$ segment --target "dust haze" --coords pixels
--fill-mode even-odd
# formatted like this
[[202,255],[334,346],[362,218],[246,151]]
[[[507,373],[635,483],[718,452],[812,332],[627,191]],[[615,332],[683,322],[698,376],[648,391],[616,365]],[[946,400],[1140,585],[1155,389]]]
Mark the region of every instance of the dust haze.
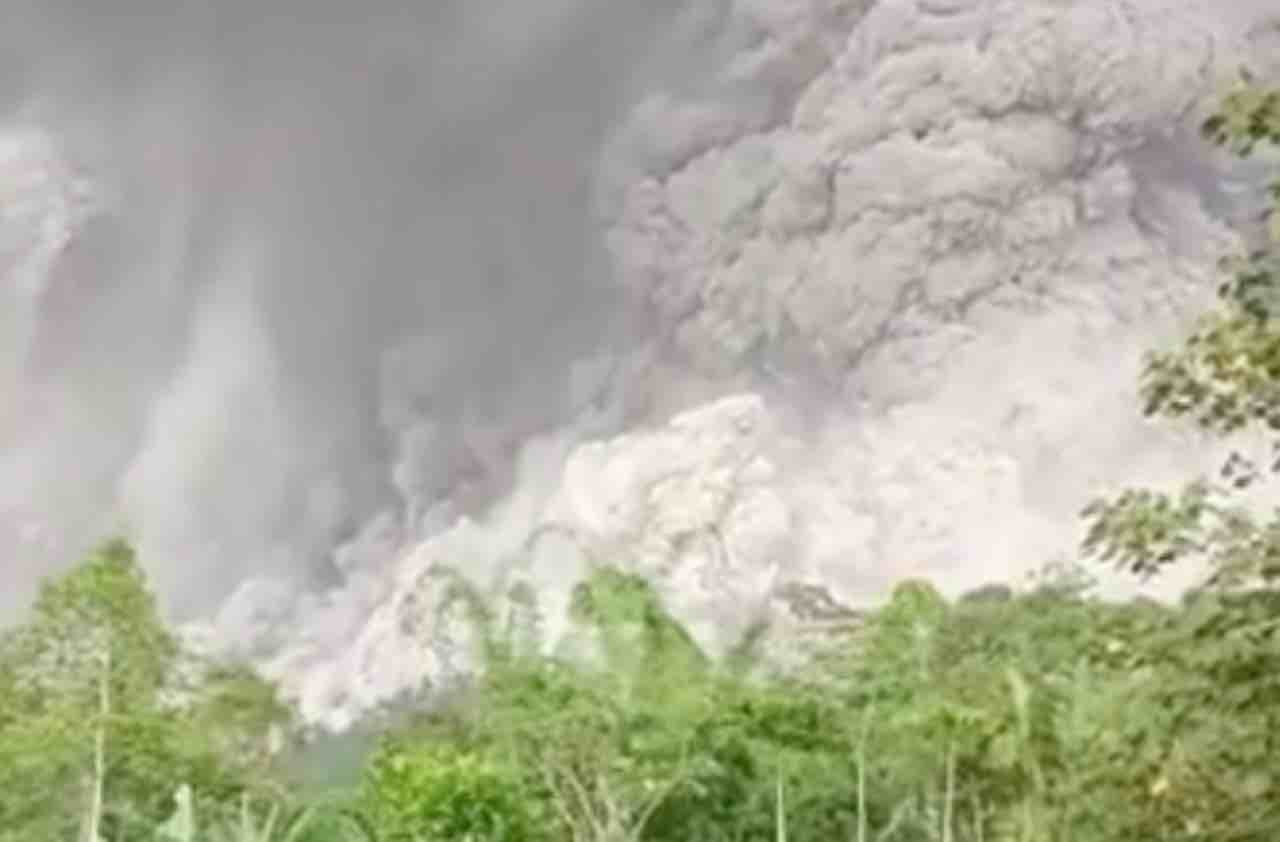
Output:
[[[567,362],[611,333],[618,309],[592,235],[591,186],[597,148],[646,75],[672,71],[657,46],[673,22],[672,4],[554,0],[493,9],[465,2],[125,2],[96,11],[68,2],[10,3],[0,38],[0,116],[14,131],[30,125],[52,133],[77,172],[92,173],[97,207],[49,274],[37,327],[15,324],[2,351],[25,360],[21,380],[0,398],[0,520],[17,557],[3,569],[3,605],[21,603],[37,576],[65,564],[105,530],[124,529],[139,538],[157,583],[179,613],[207,609],[247,573],[304,570],[324,576],[327,550],[395,495],[390,472],[402,417],[426,406],[444,424],[538,429],[560,417]],[[431,473],[461,472],[497,487],[494,464],[458,464],[457,431],[450,427]],[[397,347],[408,364],[390,366]]]
[[[618,475],[586,473],[580,499],[595,500],[614,479],[638,512],[657,512],[612,541],[660,544],[689,507],[672,497],[668,519],[635,468],[645,435],[627,408],[659,395],[645,423],[737,390],[770,395],[770,412],[805,411],[823,428],[806,462],[781,458],[767,492],[800,523],[788,572],[868,592],[912,571],[958,587],[1005,575],[1071,543],[1080,499],[1102,485],[1177,477],[1200,465],[1185,440],[1160,438],[1140,424],[1131,392],[1141,350],[1172,337],[1213,286],[1212,257],[1259,208],[1262,167],[1231,162],[1195,137],[1195,116],[1234,62],[1279,55],[1274,3],[1197,0],[535,0],[494,10],[468,2],[122,2],[95,14],[79,3],[6,1],[0,49],[0,187],[5,203],[0,330],[0,619],[13,616],[41,575],[61,570],[106,532],[130,534],[174,615],[207,615],[243,582],[254,611],[309,590],[351,603],[314,621],[342,646],[397,581],[387,568],[433,533],[502,499],[516,526],[464,524],[449,540],[521,544],[576,439],[564,426],[608,383],[613,411],[589,436],[617,435]],[[714,485],[718,455],[675,435],[670,469]],[[601,347],[649,346],[667,343],[633,370]],[[357,568],[378,585],[340,587]],[[376,556],[377,564],[344,563],[342,552]],[[524,449],[543,432],[557,444]]]

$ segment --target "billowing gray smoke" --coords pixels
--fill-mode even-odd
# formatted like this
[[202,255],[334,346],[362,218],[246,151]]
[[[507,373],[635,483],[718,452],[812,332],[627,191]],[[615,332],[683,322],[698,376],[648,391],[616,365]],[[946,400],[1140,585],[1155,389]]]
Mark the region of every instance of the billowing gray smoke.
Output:
[[[43,131],[95,193],[62,214],[75,231],[31,289],[5,288],[5,357],[31,356],[5,395],[0,494],[7,557],[16,531],[26,538],[4,569],[4,601],[22,594],[49,553],[33,523],[63,544],[53,555],[64,561],[104,529],[127,525],[147,545],[159,583],[178,608],[209,609],[241,576],[266,569],[323,569],[327,549],[395,494],[391,470],[399,429],[425,408],[442,428],[439,452],[403,482],[473,485],[477,501],[499,488],[507,431],[462,452],[460,427],[537,430],[562,412],[566,361],[604,336],[615,308],[589,218],[594,162],[606,132],[658,54],[656,37],[670,26],[673,4],[547,0],[497,12],[472,3],[241,2],[179,3],[136,0],[98,12],[74,3],[10,1],[0,39],[3,120],[12,131]],[[11,171],[31,170],[41,137],[16,150]],[[52,214],[53,198],[30,189],[31,200]],[[401,345],[409,355],[397,369],[386,357]]]
[[0,149],[5,366],[0,411],[0,526],[16,550],[1,579],[10,604],[107,528],[131,529],[171,606],[180,614],[218,612],[211,633],[285,681],[311,719],[340,728],[379,703],[468,667],[457,646],[468,634],[444,600],[447,564],[472,572],[516,623],[531,591],[556,643],[573,637],[555,618],[574,579],[602,558],[645,574],[710,649],[757,610],[786,614],[780,594],[823,592],[847,603],[876,601],[902,575],[928,576],[949,592],[1013,577],[1073,547],[1081,502],[1119,483],[1171,481],[1213,461],[1195,437],[1155,431],[1137,419],[1133,385],[1141,352],[1177,331],[1214,288],[1215,257],[1240,243],[1267,162],[1242,167],[1198,141],[1195,123],[1242,62],[1261,75],[1280,72],[1273,0],[670,0],[664,3],[531,0],[513,11],[460,3],[262,6],[224,2],[136,5],[99,19],[47,2],[14,12],[4,34],[7,123]]

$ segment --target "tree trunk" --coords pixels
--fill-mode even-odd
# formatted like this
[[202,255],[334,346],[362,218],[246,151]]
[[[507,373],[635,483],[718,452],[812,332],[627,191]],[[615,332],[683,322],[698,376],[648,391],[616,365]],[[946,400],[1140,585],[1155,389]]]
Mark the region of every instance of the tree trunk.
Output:
[[111,666],[110,646],[108,645],[104,653],[103,667],[99,682],[99,717],[95,735],[94,758],[91,799],[86,820],[83,842],[101,842],[101,818],[103,810],[104,781],[105,777],[105,751],[107,718],[110,712],[109,681]]

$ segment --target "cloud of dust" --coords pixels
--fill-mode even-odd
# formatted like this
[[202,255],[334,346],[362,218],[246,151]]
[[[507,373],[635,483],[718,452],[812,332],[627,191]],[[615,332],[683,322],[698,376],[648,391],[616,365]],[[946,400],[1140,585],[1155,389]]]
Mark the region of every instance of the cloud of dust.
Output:
[[[395,496],[390,466],[417,412],[428,410],[443,439],[436,462],[418,466],[421,474],[490,470],[489,464],[455,466],[462,427],[537,429],[555,421],[563,407],[566,364],[609,332],[617,307],[592,236],[590,187],[597,150],[616,115],[655,66],[656,46],[673,19],[675,2],[551,0],[494,9],[466,2],[171,2],[132,0],[97,11],[70,2],[10,0],[0,40],[0,121],[15,132],[32,125],[51,133],[77,172],[93,173],[105,210],[80,226],[36,294],[6,290],[4,353],[8,375],[0,403],[0,527],[15,550],[0,574],[0,610],[23,601],[38,576],[66,563],[105,530],[123,526],[135,534],[162,590],[179,613],[207,609],[248,573],[299,571],[323,576],[330,547]],[[386,361],[406,351],[408,364],[389,371]]]
[[[76,230],[67,242],[35,226],[37,284],[0,291],[0,541],[15,548],[0,570],[0,617],[28,596],[37,577],[67,563],[105,531],[123,526],[135,535],[161,591],[178,614],[206,612],[247,576],[289,574],[310,582],[338,576],[330,552],[384,511],[451,492],[455,500],[491,501],[511,485],[517,444],[562,422],[573,391],[570,364],[631,327],[592,209],[603,193],[686,170],[692,199],[717,198],[685,166],[703,152],[785,123],[807,81],[842,51],[850,20],[876,5],[886,33],[924,7],[940,18],[976,2],[820,0],[547,0],[492,9],[455,0],[409,5],[389,2],[126,0],[94,14],[67,0],[9,0],[0,44],[0,135],[17,136],[32,126],[49,133],[70,170],[57,215]],[[1178,183],[1210,204],[1219,199],[1219,173],[1177,143],[1149,146],[1131,162],[1144,183]],[[1271,0],[1221,4],[1221,26],[1238,29],[1273,12]],[[1035,443],[1047,462],[1034,495],[1058,496],[1052,447]],[[933,407],[943,417],[972,411],[972,392]],[[705,264],[671,260],[688,271],[673,280],[702,283]],[[595,165],[608,145],[615,169],[602,187]],[[1136,3],[1150,22],[1176,0]],[[77,193],[76,173],[92,173],[94,196]],[[886,393],[904,389],[888,364]],[[834,127],[853,137],[866,127],[855,121]],[[830,77],[866,83],[852,67]],[[550,458],[531,488],[560,466]],[[41,160],[40,139],[20,153]],[[641,140],[618,130],[627,117]],[[735,312],[728,328],[752,327]],[[705,61],[725,71],[702,76]]]

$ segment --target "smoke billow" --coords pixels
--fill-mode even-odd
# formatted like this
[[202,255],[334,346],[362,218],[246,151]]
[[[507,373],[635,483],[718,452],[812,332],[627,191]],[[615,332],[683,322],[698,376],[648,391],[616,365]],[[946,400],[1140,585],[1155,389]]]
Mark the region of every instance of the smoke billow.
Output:
[[1133,386],[1143,350],[1175,336],[1215,287],[1215,261],[1260,209],[1266,161],[1242,165],[1201,142],[1195,125],[1238,63],[1278,75],[1274,3],[1207,0],[541,0],[494,12],[472,3],[154,3],[135,0],[98,17],[60,1],[13,9],[0,39],[0,269],[7,281],[0,293],[0,531],[15,550],[0,579],[8,605],[108,529],[132,531],[171,609],[186,616],[220,610],[217,633],[281,677],[312,720],[344,728],[365,711],[453,670],[441,563],[472,564],[498,588],[516,582],[554,604],[594,553],[646,574],[705,643],[787,585],[819,582],[846,602],[873,602],[904,575],[926,576],[949,592],[1017,575],[1073,546],[1080,503],[1117,483],[1172,481],[1213,462],[1202,441],[1141,423]]
[[500,490],[499,454],[466,454],[461,429],[498,429],[488,447],[501,451],[510,436],[554,423],[564,409],[566,364],[607,335],[617,310],[590,224],[596,151],[656,56],[657,39],[674,18],[670,3],[537,2],[500,11],[466,3],[164,3],[136,0],[96,12],[72,3],[10,1],[0,42],[3,119],[10,132],[35,131],[74,178],[93,184],[93,211],[59,217],[72,232],[63,244],[26,246],[48,253],[38,290],[5,289],[5,361],[21,359],[3,396],[0,516],[18,548],[3,573],[6,602],[28,592],[34,576],[68,560],[105,530],[125,527],[137,536],[162,590],[180,611],[208,609],[246,573],[292,571],[323,575],[329,549],[397,495],[390,467],[421,417],[431,417],[439,453],[401,471],[448,484],[467,474],[481,499]]

